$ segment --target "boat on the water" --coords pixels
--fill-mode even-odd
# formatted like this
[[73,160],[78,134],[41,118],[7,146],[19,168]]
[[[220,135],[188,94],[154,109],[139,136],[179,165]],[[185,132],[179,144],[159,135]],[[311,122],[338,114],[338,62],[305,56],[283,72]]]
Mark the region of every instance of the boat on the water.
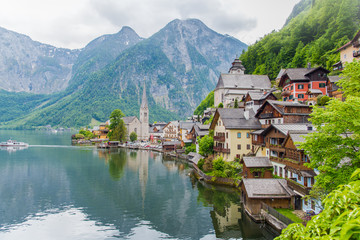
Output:
[[0,146],[3,147],[26,147],[30,144],[22,142],[18,142],[15,140],[9,139],[8,141],[4,142],[0,142]]

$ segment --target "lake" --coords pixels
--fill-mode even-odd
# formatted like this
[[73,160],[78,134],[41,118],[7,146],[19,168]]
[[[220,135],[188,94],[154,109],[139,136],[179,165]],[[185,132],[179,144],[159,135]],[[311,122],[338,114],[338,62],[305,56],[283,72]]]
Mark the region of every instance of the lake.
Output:
[[42,131],[20,131],[0,130],[0,142],[10,139],[30,143],[28,148],[19,150],[1,148],[0,153],[0,240],[12,239],[132,239],[271,239],[275,236],[266,226],[252,222],[242,209],[238,193],[231,189],[205,185],[191,176],[192,170],[186,163],[165,158],[161,153],[140,150],[132,151],[124,149],[108,150],[99,150],[93,147],[71,146],[70,133],[53,133]]

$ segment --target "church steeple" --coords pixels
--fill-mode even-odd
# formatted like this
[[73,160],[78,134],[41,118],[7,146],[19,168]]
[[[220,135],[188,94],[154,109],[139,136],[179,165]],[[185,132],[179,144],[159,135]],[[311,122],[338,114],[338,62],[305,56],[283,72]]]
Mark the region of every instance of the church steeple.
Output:
[[146,94],[146,86],[144,81],[143,94],[142,99],[141,108],[148,108],[148,104]]
[[148,103],[146,93],[146,89],[145,80],[144,82],[143,93],[142,100],[140,108],[140,116],[141,132],[139,139],[144,140],[149,140],[149,114]]

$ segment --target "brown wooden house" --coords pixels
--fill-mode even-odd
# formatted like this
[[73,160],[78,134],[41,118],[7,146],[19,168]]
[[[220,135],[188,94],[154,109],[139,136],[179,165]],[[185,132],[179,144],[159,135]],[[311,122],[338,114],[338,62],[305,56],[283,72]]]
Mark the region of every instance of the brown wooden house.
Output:
[[270,91],[264,91],[250,91],[243,97],[242,101],[244,102],[245,108],[252,109],[256,112],[263,103],[267,100],[277,100],[276,96]]
[[343,97],[343,92],[338,84],[338,82],[341,78],[338,76],[329,76],[328,85],[327,83],[328,93],[329,97],[335,98],[344,101],[345,99],[344,95]]
[[243,157],[243,177],[246,178],[273,178],[272,174],[273,170],[273,166],[268,157]]
[[255,117],[258,118],[262,126],[262,128],[266,128],[272,124],[297,123],[308,123],[309,114],[310,114],[312,110],[308,105],[296,102],[285,102],[279,101],[267,100],[258,110]]
[[285,179],[243,179],[240,185],[241,191],[241,198],[244,204],[245,209],[249,215],[256,219],[259,217],[261,210],[261,203],[263,202],[269,206],[275,208],[294,208],[294,192],[289,188]]

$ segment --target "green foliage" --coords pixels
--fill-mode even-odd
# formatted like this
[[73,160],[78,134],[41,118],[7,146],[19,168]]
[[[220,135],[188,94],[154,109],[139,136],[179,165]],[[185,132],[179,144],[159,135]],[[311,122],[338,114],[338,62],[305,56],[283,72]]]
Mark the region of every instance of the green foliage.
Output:
[[212,161],[212,170],[207,172],[208,175],[216,177],[229,178],[237,179],[241,180],[242,165],[238,162],[228,162],[224,161],[222,157],[218,157]]
[[130,141],[133,142],[137,140],[137,134],[135,132],[131,132],[130,135]]
[[191,146],[186,147],[185,152],[187,154],[189,154],[191,152],[196,152],[196,145],[194,144],[189,145]]
[[355,61],[351,63],[347,63],[341,75],[342,79],[340,79],[338,83],[342,88],[344,91],[345,95],[360,97],[360,61]]
[[110,131],[108,135],[108,136],[110,140],[114,140],[121,141],[122,142],[126,140],[126,128],[123,119],[121,118],[125,116],[124,115],[121,110],[117,109],[116,109],[111,113],[110,118],[110,122],[111,122],[109,127]]
[[202,115],[207,108],[214,107],[214,91],[211,91],[207,96],[199,105],[195,110],[194,113],[194,115]]
[[291,220],[296,223],[299,223],[303,222],[301,218],[300,218],[295,214],[292,212],[295,210],[291,209],[278,208],[274,210],[278,211],[281,214],[285,216]]
[[197,166],[198,166],[200,170],[203,170],[203,166],[205,162],[205,159],[203,158],[199,160]]
[[224,107],[223,103],[219,103],[218,108],[223,108]]
[[220,157],[216,158],[213,162],[213,169],[219,171],[224,171],[225,167],[225,163],[222,157]]
[[76,139],[83,139],[86,137],[84,135],[79,133],[79,134],[72,135],[74,136],[71,138]]
[[207,156],[211,154],[213,154],[213,146],[214,140],[213,142],[213,137],[211,137],[207,135],[206,135],[200,139],[199,142],[199,154],[204,155],[202,156]]
[[234,108],[238,108],[239,107],[238,100],[236,97],[234,104]]
[[349,184],[339,186],[329,194],[327,198],[323,200],[324,209],[321,213],[315,216],[307,223],[306,227],[299,223],[290,224],[287,228],[282,231],[282,234],[275,240],[279,240],[326,239],[336,239],[340,240],[347,239],[360,239],[360,172],[358,168],[353,175]]
[[79,132],[79,134],[83,135],[86,139],[90,139],[94,138],[94,134],[90,131],[86,129],[81,129]]
[[246,73],[257,74],[267,74],[271,79],[275,79],[281,68],[305,67],[308,62],[315,66],[323,66],[329,70],[339,59],[339,54],[336,50],[341,46],[353,38],[355,33],[359,30],[360,14],[359,15],[360,0],[316,0],[312,8],[307,0],[303,0],[294,13],[290,17],[291,20],[278,32],[274,31],[264,37],[253,45],[249,46],[247,51],[241,55],[241,59],[246,69]]
[[324,95],[319,95],[317,98],[317,105],[321,106],[325,106],[330,100],[330,98],[328,96]]
[[212,115],[209,119],[204,122],[204,125],[211,124],[212,121],[214,117],[214,115]]

